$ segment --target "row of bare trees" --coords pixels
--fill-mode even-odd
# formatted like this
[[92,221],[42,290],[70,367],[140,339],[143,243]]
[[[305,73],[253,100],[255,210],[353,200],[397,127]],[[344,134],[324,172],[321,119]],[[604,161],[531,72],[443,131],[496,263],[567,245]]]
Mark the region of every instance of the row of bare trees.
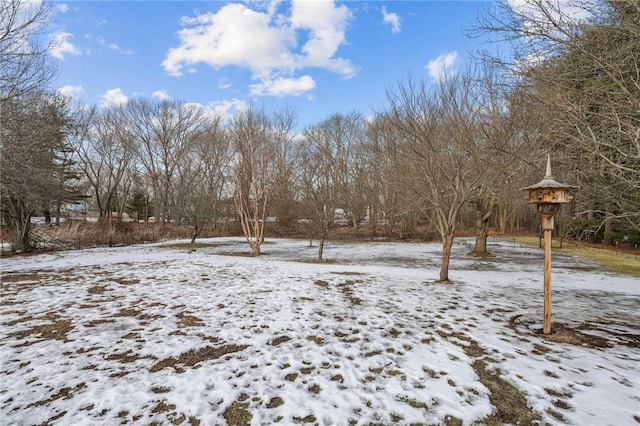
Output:
[[387,91],[387,106],[366,119],[358,113],[336,114],[297,132],[294,111],[270,113],[250,106],[227,121],[195,104],[138,98],[120,106],[72,108],[69,100],[39,90],[8,96],[17,89],[3,89],[2,190],[3,222],[15,231],[14,250],[29,250],[29,226],[31,215],[86,196],[101,219],[109,222],[125,213],[147,220],[152,214],[161,227],[169,223],[189,224],[194,242],[206,222],[232,218],[239,222],[252,252],[260,255],[266,223],[274,217],[277,229],[303,228],[319,242],[318,258],[323,259],[324,243],[336,223],[340,211],[354,228],[367,216],[372,234],[405,228],[420,221],[432,225],[442,241],[441,281],[447,281],[453,236],[470,214],[477,234],[473,255],[487,255],[486,240],[490,224],[503,232],[514,220],[530,217],[517,190],[540,178],[545,154],[552,150],[555,169],[567,180],[581,187],[565,221],[577,236],[587,222],[610,238],[619,229],[627,236],[640,233],[640,135],[639,8],[632,3],[604,0],[582,4],[591,14],[578,18],[544,0],[525,0],[526,6],[504,2],[477,26],[479,32],[502,34],[515,45],[509,61],[485,55],[472,69],[449,76],[441,82],[431,82],[409,75]]

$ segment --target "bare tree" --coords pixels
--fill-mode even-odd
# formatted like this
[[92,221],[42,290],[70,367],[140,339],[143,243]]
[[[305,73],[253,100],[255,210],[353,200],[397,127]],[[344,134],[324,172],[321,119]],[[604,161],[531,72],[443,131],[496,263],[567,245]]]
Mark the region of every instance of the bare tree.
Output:
[[[412,199],[408,194],[408,187],[405,183],[407,175],[402,159],[402,137],[386,114],[379,114],[367,124],[365,150],[367,169],[369,173],[369,186],[370,190],[369,203],[373,212],[371,216],[375,218],[378,212],[385,217],[382,222],[386,225],[386,232],[390,235],[399,224],[399,238],[404,238],[415,217],[414,213],[419,209],[406,201]],[[374,231],[377,224],[374,220]]]
[[304,132],[299,164],[299,180],[303,220],[311,227],[313,235],[319,240],[318,249],[318,260],[323,261],[324,244],[333,226],[339,197],[339,169],[337,157],[341,148],[337,146],[341,141],[333,136],[335,132],[333,125],[339,122],[327,120],[318,125],[307,128]]
[[311,226],[314,236],[319,239],[318,260],[323,260],[324,244],[335,224],[336,210],[340,208],[350,213],[351,201],[355,198],[352,193],[355,187],[351,185],[354,148],[361,129],[361,119],[358,113],[344,114],[334,114],[317,125],[308,127],[303,133],[300,158],[299,171],[300,197],[304,219]]
[[56,68],[50,59],[48,53],[52,46],[40,46],[38,40],[44,28],[50,12],[49,6],[44,2],[35,2],[24,0],[1,0],[0,5],[0,107],[4,107],[3,102],[13,99],[22,97],[31,92],[43,90],[53,78],[56,72]]
[[272,123],[267,114],[251,107],[246,110],[236,113],[230,127],[230,136],[236,159],[236,165],[234,181],[234,199],[243,231],[253,255],[261,255],[261,245],[264,239],[264,235],[268,202],[272,185],[270,173],[270,169],[274,156],[274,150],[272,134]]
[[[124,184],[125,188],[129,186],[125,181],[131,175],[130,170],[133,159],[133,139],[131,133],[127,129],[125,118],[122,107],[110,107],[102,110],[88,109],[83,112],[87,126],[87,130],[78,136],[75,145],[75,150],[78,157],[78,165],[82,170],[93,192],[93,196],[98,210],[100,219],[108,219],[113,212],[121,212],[121,208],[116,204],[118,192]],[[124,193],[120,198],[127,198]]]
[[182,219],[188,223],[192,229],[191,244],[199,237],[205,223],[216,218],[227,181],[230,157],[228,137],[221,124],[221,116],[217,115],[211,118],[208,129],[197,138],[192,151],[180,162],[178,169],[177,182],[175,186],[176,207]]
[[284,111],[273,114],[273,127],[274,157],[271,169],[273,187],[271,204],[273,213],[276,218],[277,229],[282,232],[291,228],[294,217],[295,219],[296,201],[295,185],[296,149],[296,135],[294,131],[295,121],[295,114],[289,110]]
[[518,181],[525,175],[530,163],[530,158],[540,157],[540,152],[529,142],[522,118],[521,103],[513,93],[510,78],[501,73],[501,69],[489,65],[485,63],[476,81],[477,101],[477,111],[475,131],[477,135],[477,149],[474,153],[476,167],[486,169],[482,181],[477,187],[470,200],[475,210],[475,228],[476,234],[474,248],[469,254],[478,257],[493,256],[487,249],[487,240],[490,220],[498,207],[502,206],[502,215],[508,214],[510,208],[513,213],[513,204],[522,207],[521,197],[517,197],[517,201],[513,202],[514,188],[519,188],[526,185],[524,181]]
[[442,254],[439,281],[448,283],[450,257],[459,214],[463,206],[470,200],[485,176],[488,168],[477,167],[477,159],[482,148],[482,141],[477,132],[478,96],[472,84],[472,77],[459,75],[451,77],[440,83],[430,85],[410,78],[404,83],[400,83],[395,91],[388,91],[389,109],[385,117],[394,128],[401,140],[402,168],[410,170],[405,181],[410,197],[406,202],[423,211],[439,232],[442,243]]
[[194,105],[176,101],[156,101],[147,99],[131,100],[124,109],[127,117],[127,130],[131,132],[136,159],[141,163],[151,183],[153,190],[159,223],[162,225],[170,220],[174,203],[174,198],[173,188],[180,163],[191,151],[195,142],[208,127],[209,118],[201,108]]

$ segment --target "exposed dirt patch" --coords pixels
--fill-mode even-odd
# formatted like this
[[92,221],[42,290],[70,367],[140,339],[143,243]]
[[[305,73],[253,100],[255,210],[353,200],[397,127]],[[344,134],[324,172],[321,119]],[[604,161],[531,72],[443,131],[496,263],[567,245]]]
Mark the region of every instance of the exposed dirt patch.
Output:
[[46,405],[50,403],[59,399],[71,399],[75,393],[87,387],[85,383],[80,383],[73,388],[69,387],[65,387],[61,389],[55,394],[45,400],[38,401],[30,404],[25,408],[28,408],[34,406],[41,406]]
[[480,359],[476,359],[472,364],[473,369],[479,377],[482,384],[484,384],[490,391],[489,397],[490,401],[496,410],[493,414],[483,419],[482,423],[490,426],[508,424],[528,425],[539,424],[541,417],[529,407],[525,396],[521,391],[501,377],[499,369],[491,370],[487,368],[487,361]]
[[309,415],[305,417],[293,417],[294,422],[297,423],[314,423],[317,421],[316,420],[315,416],[311,415]]
[[95,327],[101,324],[109,323],[113,323],[116,321],[112,319],[95,319],[97,320],[92,320],[84,324],[85,327]]
[[556,342],[567,343],[595,348],[604,348],[611,347],[607,339],[597,336],[586,334],[566,326],[560,323],[552,323],[552,334],[548,335],[542,335],[545,339]]
[[335,381],[341,383],[345,382],[344,381],[344,377],[340,374],[337,374],[331,377],[331,381]]
[[462,426],[464,422],[460,419],[454,416],[447,415],[444,419],[444,425],[447,426]]
[[112,280],[121,285],[134,285],[140,283],[140,279],[131,278],[117,277],[119,278],[115,278]]
[[363,281],[359,280],[347,280],[346,282],[342,283],[337,286],[341,292],[349,301],[353,305],[361,305],[361,299],[354,296],[352,286]]
[[[17,339],[25,339],[26,337],[35,336],[41,339],[37,341],[46,340],[58,340],[66,342],[68,341],[67,336],[70,331],[74,329],[72,319],[62,318],[58,313],[53,313],[45,316],[46,320],[51,321],[50,324],[36,325],[24,330],[17,331],[9,334],[9,337],[13,337]],[[28,318],[28,320],[33,320],[37,318]],[[28,345],[36,342],[24,343]]]
[[251,420],[253,416],[248,409],[250,403],[247,401],[248,397],[246,394],[241,394],[237,401],[235,401],[224,411],[223,416],[227,422],[228,425],[243,426],[247,426],[251,424]]
[[178,318],[178,322],[177,326],[178,328],[193,327],[200,327],[205,325],[203,321],[199,318],[195,316],[184,313],[180,313],[175,316]]
[[5,284],[9,283],[24,282],[37,282],[43,277],[39,277],[37,272],[32,273],[6,273],[0,274],[0,283]]
[[307,340],[312,341],[318,345],[322,346],[325,342],[323,338],[318,336],[313,335],[307,337]]
[[[593,348],[608,348],[612,346],[608,339],[602,337],[584,333],[576,329],[567,326],[561,323],[553,322],[550,335],[544,335],[542,328],[534,328],[531,320],[524,319],[522,315],[517,315],[509,319],[509,327],[513,329],[516,333],[520,335],[537,336],[549,341],[563,343],[585,346]],[[537,345],[534,350],[540,353],[545,353],[545,346]],[[605,329],[601,331],[607,332]]]
[[318,384],[314,384],[308,388],[308,391],[313,394],[318,394],[321,392],[321,388]]
[[101,294],[108,290],[106,286],[96,285],[91,287],[86,291],[90,294]]
[[111,354],[104,359],[109,360],[113,360],[118,361],[121,363],[130,363],[138,360],[144,358],[149,358],[147,357],[142,357],[130,350],[124,353],[117,353]]
[[286,336],[280,336],[276,338],[271,341],[271,345],[276,346],[280,344],[291,340],[291,338],[290,337],[285,335]]
[[148,370],[151,372],[156,372],[168,367],[174,367],[179,364],[192,367],[201,362],[209,360],[217,359],[225,355],[236,352],[240,352],[248,347],[248,345],[240,345],[230,344],[218,347],[207,346],[196,350],[194,349],[182,354],[176,358],[172,357],[162,360],[157,363]]
[[176,409],[176,405],[168,403],[168,401],[166,400],[162,400],[158,402],[158,404],[152,409],[152,413],[157,413],[170,412]]
[[121,308],[121,310],[117,313],[112,316],[117,317],[135,317],[141,314],[141,311],[136,309],[128,308]]
[[267,403],[266,407],[270,409],[275,408],[284,404],[284,402],[282,398],[278,397],[274,397]]
[[298,373],[290,373],[285,376],[285,380],[293,382],[294,381],[295,381],[298,375]]
[[615,337],[616,344],[619,344],[635,348],[640,348],[640,334],[636,334],[625,332],[618,332],[614,331],[609,328],[599,327],[597,321],[588,321],[575,328],[578,330],[589,330],[594,331],[605,334],[608,334]]
[[328,282],[323,280],[317,280],[313,282],[315,283],[314,284],[318,286],[323,288],[327,288],[328,286]]

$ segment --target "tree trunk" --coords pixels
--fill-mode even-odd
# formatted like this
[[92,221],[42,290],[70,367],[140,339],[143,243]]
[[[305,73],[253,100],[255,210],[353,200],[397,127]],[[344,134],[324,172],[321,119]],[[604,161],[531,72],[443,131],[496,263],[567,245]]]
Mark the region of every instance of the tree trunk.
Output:
[[200,234],[201,228],[196,222],[193,227],[193,232],[190,244],[194,244],[196,240],[196,239]]
[[31,251],[32,247],[31,234],[31,218],[32,214],[22,202],[18,200],[10,199],[13,205],[11,206],[14,214],[13,221],[15,233],[11,247],[12,251],[18,253]]
[[371,208],[370,209],[370,214],[369,218],[371,227],[371,235],[375,237],[377,234],[378,224],[378,220],[377,215],[378,217],[377,209],[373,207]]
[[614,245],[613,236],[612,215],[611,211],[611,207],[608,203],[605,209],[605,219],[604,228],[603,245]]
[[56,214],[55,225],[58,226],[60,225],[61,207],[61,203],[57,203],[56,206]]
[[475,227],[476,235],[474,249],[468,254],[477,257],[489,257],[494,255],[487,250],[488,224],[492,214],[493,206],[492,202],[486,203],[480,201],[476,203],[476,222]]
[[442,244],[442,255],[440,273],[440,277],[438,282],[446,283],[450,282],[448,273],[449,271],[449,265],[450,261],[455,229],[452,227],[446,229],[445,235],[443,235]]
[[325,238],[324,236],[320,238],[318,248],[318,261],[323,261],[323,253]]

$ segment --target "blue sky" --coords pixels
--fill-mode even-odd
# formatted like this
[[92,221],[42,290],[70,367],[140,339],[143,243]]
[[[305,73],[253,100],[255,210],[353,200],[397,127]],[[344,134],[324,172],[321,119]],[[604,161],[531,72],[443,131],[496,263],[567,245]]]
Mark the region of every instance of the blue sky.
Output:
[[385,106],[385,90],[394,86],[409,74],[430,81],[440,79],[443,72],[454,72],[468,65],[471,53],[479,47],[479,41],[467,38],[464,31],[472,26],[480,10],[492,2],[474,1],[358,1],[339,2],[316,0],[293,1],[200,1],[84,1],[54,2],[48,36],[58,47],[51,52],[61,71],[54,86],[92,106],[119,103],[138,97],[156,97],[195,103],[230,114],[250,103],[269,112],[288,108],[296,112],[300,128],[317,123],[335,113],[359,112],[366,116]]

